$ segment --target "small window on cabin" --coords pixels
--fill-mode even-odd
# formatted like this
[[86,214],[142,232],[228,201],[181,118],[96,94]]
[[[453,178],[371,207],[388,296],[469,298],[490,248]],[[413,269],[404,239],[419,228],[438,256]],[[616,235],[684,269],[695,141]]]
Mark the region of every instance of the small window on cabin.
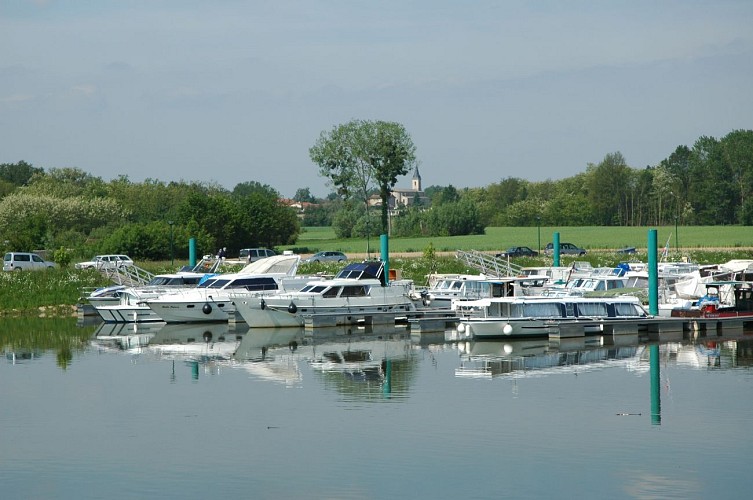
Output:
[[322,293],[322,296],[326,298],[332,298],[337,297],[338,294],[342,287],[332,287]]
[[363,286],[345,286],[340,296],[343,297],[356,297],[365,296],[366,294],[365,290]]

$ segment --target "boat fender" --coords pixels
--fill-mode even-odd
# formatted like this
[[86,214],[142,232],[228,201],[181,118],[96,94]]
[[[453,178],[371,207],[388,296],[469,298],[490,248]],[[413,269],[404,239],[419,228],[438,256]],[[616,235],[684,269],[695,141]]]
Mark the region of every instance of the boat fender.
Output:
[[292,300],[287,309],[289,313],[294,314],[297,312],[297,307],[294,302],[293,303]]
[[209,303],[205,303],[202,308],[202,312],[207,315],[211,313],[212,311],[212,307]]
[[209,343],[212,339],[213,336],[211,332],[209,331],[205,331],[203,334],[203,338],[206,343]]
[[266,303],[264,299],[262,298],[260,302],[260,309],[263,310],[266,308]]

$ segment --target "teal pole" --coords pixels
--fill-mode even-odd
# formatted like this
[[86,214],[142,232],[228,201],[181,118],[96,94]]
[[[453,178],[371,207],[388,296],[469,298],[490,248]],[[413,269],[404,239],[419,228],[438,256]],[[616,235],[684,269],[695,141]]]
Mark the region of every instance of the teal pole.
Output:
[[391,381],[392,361],[388,359],[383,362],[384,371],[384,375],[385,379],[383,387],[383,395],[388,396],[391,392]]
[[660,382],[659,345],[652,345],[649,347],[650,363],[650,373],[651,395],[651,420],[653,425],[661,425],[661,419],[660,386]]
[[388,246],[389,246],[387,234],[381,234],[380,239],[381,259],[384,263],[385,284],[389,283],[389,253]]
[[554,258],[553,267],[560,267],[560,232],[554,232],[553,237],[553,254]]
[[649,313],[654,316],[658,316],[658,259],[657,252],[658,248],[657,243],[657,229],[650,229],[648,232],[648,252],[649,298]]
[[190,238],[189,241],[189,264],[192,268],[196,266],[196,239],[194,238]]

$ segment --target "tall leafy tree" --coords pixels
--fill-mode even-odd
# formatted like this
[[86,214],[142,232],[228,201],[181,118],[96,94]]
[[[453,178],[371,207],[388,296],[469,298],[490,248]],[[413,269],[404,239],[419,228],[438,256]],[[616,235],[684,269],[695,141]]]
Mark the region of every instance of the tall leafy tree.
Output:
[[623,224],[626,220],[624,207],[630,185],[629,180],[630,169],[621,153],[616,152],[608,154],[598,165],[590,164],[587,168],[587,190],[592,209],[599,224],[604,225]]
[[739,204],[738,190],[734,184],[733,177],[729,164],[725,161],[723,148],[719,141],[713,137],[703,136],[696,141],[693,147],[691,160],[692,180],[689,193],[689,197],[692,201],[696,217],[694,223],[704,225],[731,224],[734,220],[734,215]]
[[356,198],[364,203],[367,215],[369,208],[369,198],[372,191],[376,190],[381,200],[381,223],[383,233],[388,231],[388,223],[389,197],[398,177],[407,174],[416,161],[415,147],[408,133],[402,125],[394,122],[355,120],[336,126],[329,131],[323,131],[317,141],[309,150],[310,157],[319,167],[320,175],[328,178],[332,186],[345,198]]
[[739,201],[735,222],[747,225],[753,223],[753,130],[737,130],[730,133],[721,140],[724,161],[729,167],[732,182],[736,188]]
[[4,181],[16,186],[23,186],[27,184],[34,174],[41,174],[45,171],[41,168],[37,168],[24,161],[20,161],[15,164],[0,164],[0,180]]

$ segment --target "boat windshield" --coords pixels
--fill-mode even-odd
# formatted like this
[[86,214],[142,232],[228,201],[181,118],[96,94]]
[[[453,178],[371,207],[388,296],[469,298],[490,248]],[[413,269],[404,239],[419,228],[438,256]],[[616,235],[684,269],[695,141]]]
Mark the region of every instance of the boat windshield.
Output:
[[216,289],[224,288],[231,280],[227,279],[217,279],[207,286],[207,288]]

